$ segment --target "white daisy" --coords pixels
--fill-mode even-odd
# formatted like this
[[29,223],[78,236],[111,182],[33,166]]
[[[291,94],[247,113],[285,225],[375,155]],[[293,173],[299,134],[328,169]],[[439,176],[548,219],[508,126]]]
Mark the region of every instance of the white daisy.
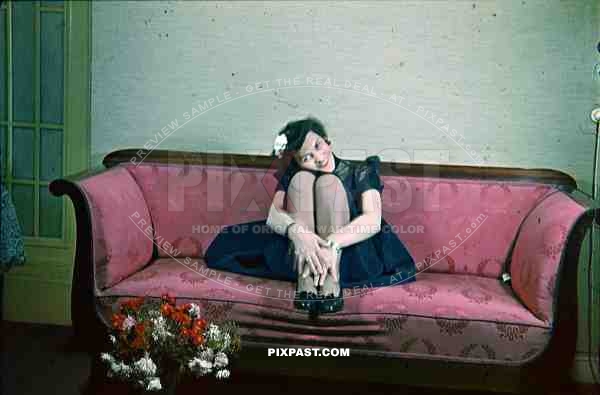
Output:
[[146,356],[140,359],[134,363],[135,368],[140,371],[144,373],[147,376],[154,376],[156,372],[157,367],[156,365],[150,357],[146,354]]
[[128,377],[132,376],[133,372],[133,368],[130,366],[122,362],[120,366],[120,374],[123,376]]
[[146,387],[146,390],[150,391],[157,390],[157,391],[162,389],[162,386],[159,378],[158,377],[154,377],[156,378],[151,379]]
[[223,350],[227,350],[229,347],[231,343],[231,336],[228,334],[230,333],[224,333],[223,336],[223,344],[222,348]]
[[104,362],[109,362],[109,363],[114,361],[114,357],[108,353],[102,353],[101,356],[101,360],[106,361]]
[[193,319],[198,319],[200,316],[200,308],[197,304],[193,303],[192,302],[188,311],[190,315],[191,315]]
[[226,354],[222,352],[218,352],[220,353],[217,353],[214,360],[214,364],[215,368],[221,368],[227,366],[229,361],[228,362],[228,358]]
[[214,324],[210,324],[208,331],[208,336],[209,340],[218,340],[221,334],[221,332],[218,326]]
[[167,323],[163,316],[155,318],[151,319],[153,326],[152,336],[153,340],[158,341],[162,340],[169,337],[174,335],[168,331]]
[[211,348],[207,348],[207,349],[201,352],[200,355],[200,359],[212,362],[214,357],[214,352]]
[[197,358],[195,358],[189,362],[188,366],[191,371],[200,375],[204,375],[211,372],[213,367],[213,363],[206,360]]
[[230,375],[230,371],[226,369],[221,369],[223,370],[219,370],[216,374],[216,378],[219,379],[225,379],[229,377]]

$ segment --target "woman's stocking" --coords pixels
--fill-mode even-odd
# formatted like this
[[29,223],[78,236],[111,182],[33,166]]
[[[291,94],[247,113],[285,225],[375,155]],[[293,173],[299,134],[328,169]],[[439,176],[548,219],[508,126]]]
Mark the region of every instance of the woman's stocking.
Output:
[[297,286],[297,291],[300,292],[304,291],[307,292],[317,294],[317,287],[315,286],[315,282],[312,273],[305,278],[301,277],[304,270],[304,265],[308,264],[305,262],[300,265],[301,270],[298,271]]
[[[315,183],[315,190],[316,206],[315,210],[317,219],[317,230],[319,234],[323,239],[327,238],[330,234],[339,230],[349,223],[350,219],[349,207],[347,197],[342,182],[336,175],[326,174],[318,178]],[[321,286],[320,295],[325,296],[329,295],[338,296],[340,292],[340,288],[339,279],[340,271],[341,251],[336,258],[336,261],[333,269],[337,274],[338,281],[335,281],[333,276],[329,272],[325,277],[323,285]]]

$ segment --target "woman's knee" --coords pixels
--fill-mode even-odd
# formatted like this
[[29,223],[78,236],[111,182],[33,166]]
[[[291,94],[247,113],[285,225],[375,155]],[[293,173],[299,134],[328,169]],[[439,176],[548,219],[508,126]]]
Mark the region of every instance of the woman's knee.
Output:
[[313,189],[313,185],[315,181],[315,175],[308,171],[300,170],[291,178],[288,190],[288,193],[296,193],[303,194],[312,193]]
[[287,203],[289,215],[295,220],[300,222],[309,227],[313,232],[315,227],[314,218],[313,188],[315,177],[312,173],[300,170],[294,175],[290,181],[287,196]]
[[346,217],[349,210],[347,198],[344,187],[340,179],[336,176],[327,174],[318,178],[315,183],[315,192],[317,205],[316,210],[322,212],[323,210],[333,212],[346,213]]
[[333,204],[334,202],[341,203],[345,202],[346,199],[345,192],[343,185],[341,181],[336,175],[326,174],[321,176],[315,181],[314,186],[314,192],[317,197],[317,200],[323,203],[329,202]]
[[325,190],[329,190],[338,188],[342,186],[341,180],[337,176],[333,174],[322,174],[315,182],[315,188],[320,191]]

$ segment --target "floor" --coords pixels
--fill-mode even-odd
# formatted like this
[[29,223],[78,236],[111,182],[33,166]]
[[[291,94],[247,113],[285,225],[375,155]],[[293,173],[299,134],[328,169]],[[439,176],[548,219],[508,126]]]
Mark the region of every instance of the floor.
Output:
[[[86,385],[91,361],[85,354],[74,349],[71,342],[71,327],[5,322],[3,320],[0,331],[1,347],[1,374],[0,395],[27,395],[50,394],[73,395],[103,393],[117,394],[111,386],[90,390]],[[214,389],[220,393],[248,393],[258,391],[264,394],[285,392],[291,394],[312,394],[319,393],[330,394],[341,392],[345,394],[374,394],[399,393],[409,395],[435,395],[439,394],[458,395],[485,395],[481,392],[446,391],[435,391],[422,388],[414,388],[365,383],[347,385],[325,381],[293,379],[282,377],[263,377],[236,374],[226,384],[220,383],[215,385]],[[600,391],[588,387],[565,390],[556,393],[573,394],[600,394]],[[214,388],[204,388],[202,392],[210,391]]]
[[70,327],[8,323],[3,321],[1,333],[2,345],[1,369],[2,373],[1,395],[10,395],[65,394],[63,395],[79,394],[80,389],[86,380],[89,368],[89,359],[84,353],[70,352],[69,347]]

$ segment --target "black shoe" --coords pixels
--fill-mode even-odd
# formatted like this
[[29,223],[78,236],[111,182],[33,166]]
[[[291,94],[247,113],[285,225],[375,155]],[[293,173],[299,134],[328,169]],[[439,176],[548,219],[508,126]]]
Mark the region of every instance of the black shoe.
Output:
[[340,290],[337,296],[332,295],[322,296],[319,297],[318,312],[322,314],[325,313],[334,313],[342,310],[344,305],[344,300],[342,294],[342,290],[340,286]]
[[319,299],[318,293],[312,292],[303,291],[298,293],[297,292],[297,296],[294,300],[294,304],[295,308],[302,310],[310,311],[314,311]]

